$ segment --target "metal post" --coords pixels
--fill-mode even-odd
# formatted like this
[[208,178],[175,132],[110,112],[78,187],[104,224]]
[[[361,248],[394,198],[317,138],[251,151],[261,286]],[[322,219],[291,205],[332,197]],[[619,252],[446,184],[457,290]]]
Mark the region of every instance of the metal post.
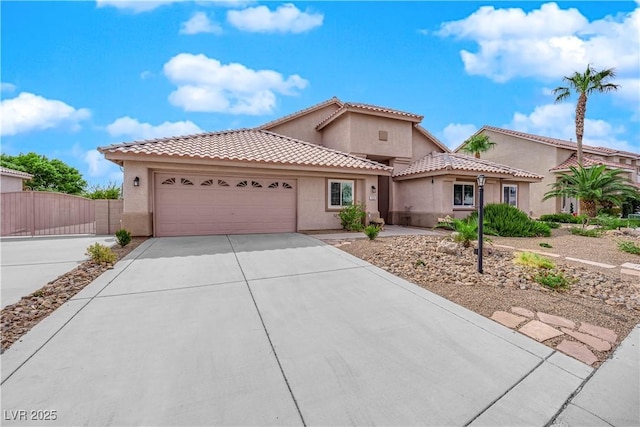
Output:
[[479,273],[483,273],[483,233],[484,199],[484,187],[485,179],[484,175],[478,176],[479,198],[478,223],[478,265],[477,270]]

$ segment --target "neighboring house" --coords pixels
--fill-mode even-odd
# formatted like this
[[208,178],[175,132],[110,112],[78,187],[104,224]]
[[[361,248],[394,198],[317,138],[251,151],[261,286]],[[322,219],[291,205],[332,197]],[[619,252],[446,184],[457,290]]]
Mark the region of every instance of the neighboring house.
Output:
[[[550,185],[556,182],[560,173],[569,172],[569,166],[577,166],[576,152],[577,148],[574,142],[488,126],[484,126],[475,134],[484,134],[497,144],[493,148],[482,154],[482,158],[518,168],[525,168],[534,173],[544,177],[541,182],[530,185],[530,215],[537,217],[544,214],[563,212],[570,213],[572,206],[574,212],[578,213],[579,205],[576,200],[566,198],[550,199],[542,202],[543,195],[551,189]],[[583,166],[604,165],[608,168],[620,169],[626,172],[626,178],[640,188],[640,153],[627,152],[608,148],[583,145]],[[461,149],[462,145],[453,150],[457,152]]]
[[238,233],[287,232],[341,228],[337,214],[341,208],[354,202],[363,204],[369,219],[381,217],[388,222],[433,227],[438,219],[447,215],[461,217],[476,209],[476,176],[481,173],[487,176],[486,202],[508,202],[528,211],[529,183],[541,181],[542,176],[488,161],[453,153],[419,124],[423,116],[366,104],[348,103],[333,98],[256,128],[157,139],[100,147],[99,151],[124,169],[124,207],[121,224],[134,234],[163,236]]
[[10,192],[14,192],[23,191],[24,187],[24,182],[30,180],[34,176],[25,172],[15,170],[3,167],[0,167],[0,192],[5,193]]

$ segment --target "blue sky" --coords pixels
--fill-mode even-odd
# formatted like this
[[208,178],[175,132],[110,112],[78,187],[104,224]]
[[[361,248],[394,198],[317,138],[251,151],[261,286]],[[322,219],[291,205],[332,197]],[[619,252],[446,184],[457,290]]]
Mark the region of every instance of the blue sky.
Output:
[[95,148],[109,144],[157,137],[255,126],[330,98],[380,105],[424,115],[423,126],[453,149],[484,124],[566,139],[574,138],[574,98],[556,105],[551,90],[561,84],[562,76],[584,70],[589,62],[597,69],[615,67],[620,90],[615,94],[593,95],[588,104],[584,143],[640,152],[640,2],[419,2],[363,2],[139,1],[1,2],[2,153],[11,154],[32,151],[62,160],[79,169],[90,185],[121,181],[120,168],[103,159]]

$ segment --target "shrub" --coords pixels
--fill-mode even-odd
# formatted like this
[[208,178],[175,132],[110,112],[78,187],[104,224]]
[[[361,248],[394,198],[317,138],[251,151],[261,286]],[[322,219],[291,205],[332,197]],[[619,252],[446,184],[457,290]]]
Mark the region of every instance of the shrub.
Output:
[[545,242],[542,242],[538,245],[545,248],[552,248],[553,246]]
[[547,221],[541,221],[540,219],[540,222],[544,223],[552,229],[556,229],[560,228],[560,224],[559,222]]
[[99,243],[95,243],[87,248],[87,252],[86,255],[90,256],[91,260],[97,263],[107,263],[111,264],[115,263],[117,257],[115,253],[108,247]]
[[371,240],[374,240],[378,235],[380,231],[380,227],[379,227],[375,225],[370,225],[366,227],[365,226],[364,231],[365,235]]
[[343,207],[338,214],[338,216],[341,222],[341,226],[345,229],[351,231],[359,231],[363,230],[363,222],[366,216],[365,212],[362,205],[357,203],[347,206]]
[[633,242],[629,241],[622,241],[618,242],[618,248],[623,251],[631,254],[640,255],[640,246],[639,246]]
[[414,267],[425,266],[426,266],[425,260],[419,259],[415,261],[414,266]]
[[566,278],[562,272],[557,272],[551,271],[545,270],[547,271],[541,271],[533,277],[534,281],[542,285],[550,288],[555,290],[559,290],[568,289],[570,285],[570,281]]
[[514,263],[522,265],[539,269],[551,269],[555,267],[555,265],[550,259],[535,253],[529,252],[519,252],[515,254]]
[[602,230],[600,229],[589,229],[578,227],[572,227],[568,230],[574,235],[578,235],[586,237],[598,237],[602,234]]
[[[493,234],[505,237],[537,237],[541,236],[548,237],[552,234],[549,226],[542,222],[530,219],[527,214],[513,206],[506,204],[488,204],[484,210],[484,225],[486,229],[486,234]],[[478,213],[474,212],[468,217],[477,222],[477,217]]]
[[572,223],[577,224],[581,224],[585,222],[586,216],[582,215],[574,216],[573,214],[565,213],[561,213],[557,214],[545,214],[540,217],[540,221],[547,222]]
[[132,238],[131,234],[128,230],[124,229],[120,229],[115,232],[115,236],[118,244],[122,247],[123,247],[130,243]]
[[455,231],[453,235],[453,240],[463,245],[465,248],[470,246],[472,240],[477,240],[478,234],[478,229],[477,218],[474,222],[471,218],[464,219],[466,220],[454,219],[452,221],[453,227]]
[[84,194],[84,196],[90,199],[120,199],[120,186],[110,182],[108,185],[104,186],[97,185],[92,187],[89,191]]

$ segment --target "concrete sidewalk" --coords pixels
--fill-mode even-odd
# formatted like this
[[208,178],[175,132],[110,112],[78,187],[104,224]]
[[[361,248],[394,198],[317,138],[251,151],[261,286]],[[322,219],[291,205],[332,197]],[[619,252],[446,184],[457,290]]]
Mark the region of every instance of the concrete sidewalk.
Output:
[[2,308],[17,302],[23,297],[39,289],[44,285],[76,267],[87,259],[86,252],[87,247],[95,243],[100,243],[111,247],[115,242],[115,238],[111,236],[47,236],[45,237],[10,238],[1,238],[0,243],[1,255],[0,259],[1,279],[1,304]]
[[294,234],[149,239],[27,334],[1,356],[3,425],[43,424],[22,410],[57,411],[50,425],[535,425],[547,425],[593,372],[592,368],[311,237]]

